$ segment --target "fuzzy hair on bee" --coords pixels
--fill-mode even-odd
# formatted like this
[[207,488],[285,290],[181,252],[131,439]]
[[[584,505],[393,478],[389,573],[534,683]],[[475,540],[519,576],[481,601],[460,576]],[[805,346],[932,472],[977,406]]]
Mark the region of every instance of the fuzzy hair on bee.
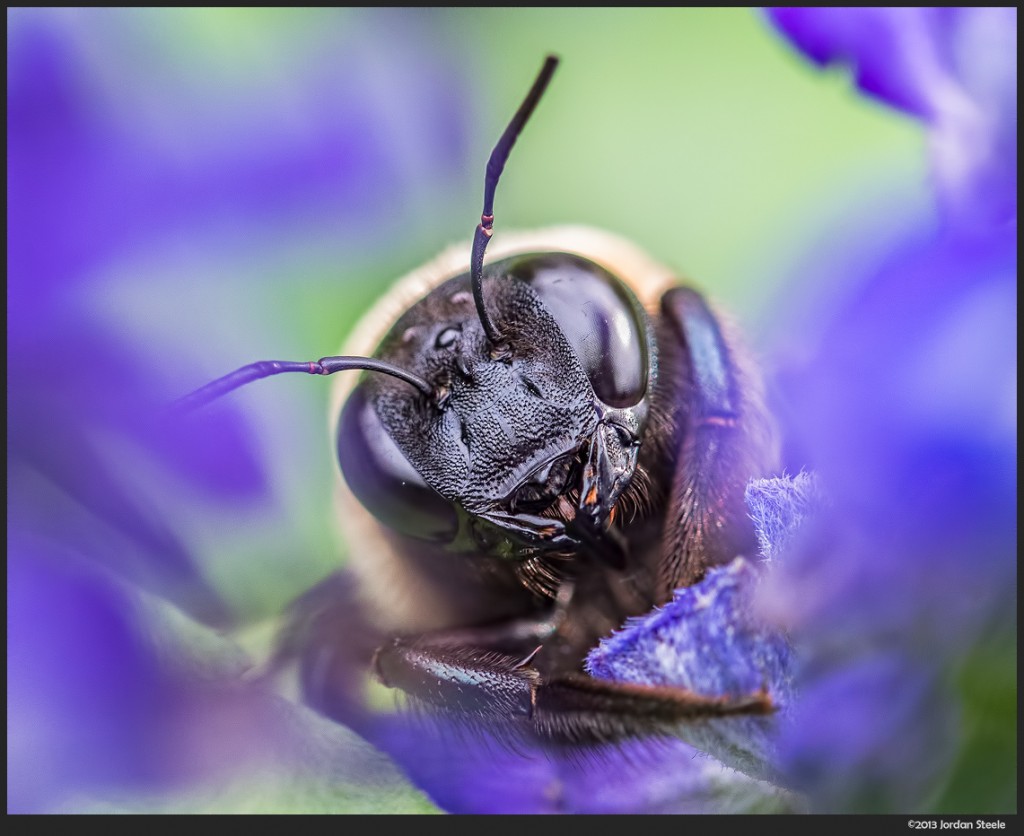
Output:
[[588,652],[629,619],[670,601],[675,590],[699,582],[708,569],[757,552],[757,542],[743,499],[747,482],[776,472],[780,450],[759,374],[734,324],[672,269],[615,234],[577,225],[493,235],[493,194],[512,147],[550,80],[558,61],[550,57],[492,154],[486,169],[484,208],[473,241],[452,246],[396,283],[363,317],[337,356],[306,362],[266,361],[245,367],[186,396],[183,406],[197,407],[246,383],[285,371],[323,375],[362,368],[362,375],[338,375],[330,393],[329,430],[339,468],[335,521],[348,552],[347,568],[306,597],[282,645],[299,663],[305,700],[327,715],[345,722],[359,701],[359,684],[367,674],[408,696],[422,708],[460,721],[497,722],[545,745],[566,746],[669,733],[690,720],[771,712],[771,695],[763,691],[729,698],[592,678],[583,669]]

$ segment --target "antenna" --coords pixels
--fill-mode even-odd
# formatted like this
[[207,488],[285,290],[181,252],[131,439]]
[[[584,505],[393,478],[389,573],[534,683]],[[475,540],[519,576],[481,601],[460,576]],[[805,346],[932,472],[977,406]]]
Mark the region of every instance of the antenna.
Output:
[[[190,411],[203,406],[244,385],[263,378],[284,373],[304,373],[318,375],[328,375],[338,371],[358,369],[384,373],[406,382],[440,405],[444,400],[443,394],[435,391],[427,381],[417,375],[381,360],[355,356],[324,357],[316,361],[262,361],[248,364],[201,387],[174,402],[174,408],[180,411]],[[549,54],[528,93],[492,151],[486,167],[483,210],[473,243],[471,257],[471,276],[474,301],[485,332],[492,345],[500,344],[502,335],[485,309],[482,292],[482,271],[484,252],[492,234],[494,193],[510,152],[523,128],[548,85],[559,62],[557,57]]]
[[298,362],[292,361],[261,361],[249,364],[210,382],[174,402],[173,408],[180,411],[191,411],[203,406],[244,385],[263,378],[283,373],[299,372],[320,375],[328,375],[338,371],[360,369],[384,373],[409,383],[429,398],[435,398],[435,392],[428,382],[414,374],[384,361],[356,356],[324,357],[317,361]]
[[482,291],[482,273],[484,253],[493,231],[493,202],[495,190],[511,150],[539,100],[545,91],[559,62],[557,56],[549,55],[527,95],[492,151],[486,167],[483,210],[480,224],[476,227],[471,256],[471,277],[473,294],[477,312],[489,341],[494,345],[501,343],[501,334],[485,308]]

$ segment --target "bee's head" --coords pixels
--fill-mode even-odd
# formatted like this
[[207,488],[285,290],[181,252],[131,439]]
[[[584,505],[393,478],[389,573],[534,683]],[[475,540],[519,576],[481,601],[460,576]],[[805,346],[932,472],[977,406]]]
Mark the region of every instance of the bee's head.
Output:
[[512,147],[550,80],[558,61],[550,57],[492,152],[486,168],[483,210],[471,250],[469,271],[440,285],[398,319],[372,358],[345,356],[304,363],[275,361],[254,363],[213,382],[181,400],[184,408],[199,406],[253,380],[284,372],[326,374],[360,368],[368,371],[344,408],[339,422],[338,453],[342,471],[353,492],[379,521],[402,535],[444,543],[448,549],[518,559],[541,552],[574,551],[582,544],[614,565],[625,562],[621,541],[609,528],[616,503],[634,475],[657,366],[651,327],[637,300],[622,281],[592,261],[563,252],[533,253],[484,266],[484,253],[492,233],[494,192]]
[[653,336],[645,313],[627,286],[597,264],[568,253],[537,253],[510,258],[489,265],[482,282],[483,296],[502,340],[491,340],[475,307],[470,273],[446,281],[402,315],[382,341],[376,356],[429,382],[433,396],[388,376],[366,375],[348,401],[339,424],[338,455],[347,483],[364,505],[386,526],[409,536],[442,542],[454,550],[481,551],[513,558],[590,543],[616,563],[621,559],[604,536],[614,507],[634,473],[656,368]]

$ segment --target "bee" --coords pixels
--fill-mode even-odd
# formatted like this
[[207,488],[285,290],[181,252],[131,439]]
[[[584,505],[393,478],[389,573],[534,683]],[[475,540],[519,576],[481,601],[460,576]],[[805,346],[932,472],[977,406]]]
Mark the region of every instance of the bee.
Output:
[[723,697],[591,678],[583,669],[587,653],[624,622],[669,601],[675,589],[697,583],[708,569],[757,550],[743,498],[746,482],[778,468],[778,445],[758,374],[733,327],[695,290],[632,244],[611,234],[578,226],[498,236],[485,264],[494,224],[493,197],[509,153],[552,77],[558,60],[551,56],[492,152],[486,167],[483,212],[472,243],[451,248],[398,282],[358,325],[341,354],[309,362],[265,361],[243,367],[181,399],[183,408],[200,406],[254,380],[288,371],[324,375],[361,368],[363,375],[336,377],[330,417],[340,472],[337,515],[350,553],[348,570],[307,600],[307,617],[299,651],[306,700],[330,716],[341,717],[354,702],[359,671],[370,671],[380,682],[447,716],[518,729],[552,745],[604,742],[665,732],[695,718],[770,712],[768,693]]

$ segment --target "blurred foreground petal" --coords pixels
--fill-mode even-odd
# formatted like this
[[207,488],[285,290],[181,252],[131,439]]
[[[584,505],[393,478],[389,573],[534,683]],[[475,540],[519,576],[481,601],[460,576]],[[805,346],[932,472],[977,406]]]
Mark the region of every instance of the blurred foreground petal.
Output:
[[1017,17],[1016,8],[775,8],[768,13],[772,22],[818,65],[838,63],[849,65],[861,90],[917,117],[928,123],[933,170],[947,211],[957,224],[969,228],[1012,222],[1016,219]]
[[[796,687],[803,696],[781,745],[791,781],[809,793],[817,810],[924,812],[946,791],[961,799],[966,772],[954,766],[969,754],[976,765],[979,723],[972,694],[992,692],[968,688],[961,672],[991,648],[1013,648],[1016,634],[1016,240],[1010,229],[969,238],[936,236],[903,247],[825,322],[811,361],[785,376],[790,431],[830,497],[764,585],[757,600],[761,614],[790,633],[802,659]],[[988,733],[985,789],[974,792],[972,812],[1007,812],[1015,770],[1005,746]],[[1012,656],[1004,654],[987,665],[1013,665]],[[990,667],[984,675],[1004,682],[1004,674]]]

